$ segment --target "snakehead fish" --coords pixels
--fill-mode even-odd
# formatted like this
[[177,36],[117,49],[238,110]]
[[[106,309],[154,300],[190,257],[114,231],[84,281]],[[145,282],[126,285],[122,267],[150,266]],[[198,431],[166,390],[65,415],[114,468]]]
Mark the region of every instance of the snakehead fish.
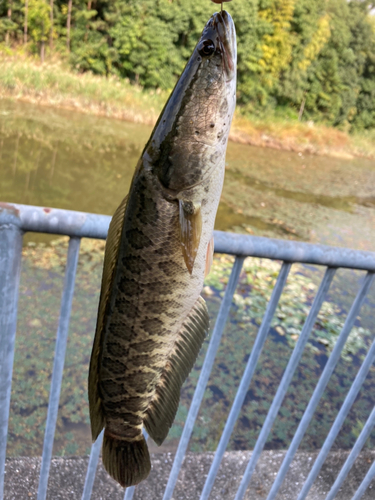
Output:
[[162,112],[137,165],[128,196],[122,202],[112,218],[107,239],[96,331],[89,371],[89,400],[92,435],[94,441],[105,428],[102,453],[103,463],[110,475],[124,487],[136,484],[148,476],[151,468],[149,452],[142,432],[143,426],[159,446],[165,439],[172,424],[178,407],[181,387],[195,361],[209,327],[209,318],[205,302],[200,295],[206,270],[212,258],[214,222],[223,184],[227,140],[235,106],[236,68],[236,38],[234,24],[229,14],[225,11],[210,18],[194,51]]

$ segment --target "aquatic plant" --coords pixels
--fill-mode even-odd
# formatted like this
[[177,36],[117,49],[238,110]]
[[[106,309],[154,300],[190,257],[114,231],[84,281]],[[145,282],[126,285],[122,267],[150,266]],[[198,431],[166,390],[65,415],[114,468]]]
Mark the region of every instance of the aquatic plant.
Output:
[[[62,238],[49,245],[32,245],[24,246],[15,359],[13,377],[8,449],[10,455],[38,455],[41,451],[48,401],[56,333],[68,240]],[[245,263],[233,305],[194,431],[191,446],[192,450],[214,450],[226,420],[280,266],[279,262],[249,258]],[[90,445],[87,394],[87,371],[95,325],[103,258],[104,242],[84,239],[81,246],[58,417],[54,454],[83,454],[88,452]],[[263,351],[230,444],[230,449],[248,449],[253,447],[258,434],[316,291],[319,279],[309,267],[293,266]],[[343,322],[347,308],[345,302],[335,306],[331,300],[324,305],[266,446],[273,449],[286,447],[306,406]],[[301,446],[307,450],[320,447],[358,369],[359,362],[369,341],[369,330],[358,321],[345,347],[345,352],[336,369],[317,410],[317,417],[310,426]],[[369,375],[337,441],[337,447],[347,448],[352,445],[360,427],[374,404],[372,387],[375,382],[375,369]],[[213,324],[229,277],[233,257],[216,255],[212,271],[205,281],[204,294]],[[166,443],[172,446],[180,435],[208,344],[207,339],[195,367],[183,388],[181,402],[177,416]],[[334,281],[332,295],[336,292]]]

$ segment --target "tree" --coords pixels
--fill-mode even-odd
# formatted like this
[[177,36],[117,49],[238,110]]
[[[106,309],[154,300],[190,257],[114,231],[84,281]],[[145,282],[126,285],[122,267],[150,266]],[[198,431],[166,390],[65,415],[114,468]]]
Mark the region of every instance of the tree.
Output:
[[[362,55],[357,70],[360,74],[359,85],[356,102],[356,113],[351,117],[350,121],[354,129],[361,130],[375,128],[375,17],[368,15],[369,8],[374,8],[374,2],[355,2],[351,7],[353,14],[353,42],[352,40],[353,51]],[[359,20],[355,21],[356,17]]]
[[67,42],[66,40],[68,50],[70,50],[70,36],[71,18],[72,4],[72,0],[68,0],[68,5],[67,24]]
[[330,19],[326,11],[326,0],[317,0],[313,2],[309,0],[297,0],[294,10],[292,19],[290,23],[291,36],[293,40],[291,57],[290,62],[281,69],[279,80],[274,91],[275,99],[278,106],[287,107],[294,111],[296,115],[298,110],[300,110],[302,102],[306,101],[309,88],[308,75],[308,70],[311,65],[318,57],[320,53],[327,43],[330,36]]
[[6,45],[9,45],[9,36],[11,23],[12,9],[12,0],[9,0],[7,12],[8,21],[9,28],[6,33],[6,37],[5,41]]
[[45,53],[45,43],[47,40],[47,35],[50,29],[50,16],[49,7],[44,0],[29,0],[28,6],[29,18],[29,28],[30,34],[35,43],[35,45],[39,47],[41,60],[44,61]]
[[295,0],[263,0],[260,4],[259,17],[268,23],[268,29],[262,38],[262,56],[259,61],[261,68],[261,77],[263,85],[271,89],[275,86],[279,78],[282,69],[288,66],[291,60],[294,41],[294,37],[290,30],[295,4]]
[[[236,0],[225,5],[235,20],[238,44],[238,72],[237,101],[245,112],[289,115],[297,120],[304,104],[303,119],[320,121],[346,129],[367,129],[375,126],[375,45],[375,16],[368,15],[374,1],[363,0]],[[43,60],[45,41],[49,38],[50,50],[69,52],[69,59],[73,69],[126,78],[146,88],[172,89],[193,49],[205,24],[216,7],[207,0],[79,0],[21,0],[3,0],[0,4],[0,41],[12,45],[32,39],[31,49],[39,51]]]
[[53,49],[53,35],[54,29],[53,31],[54,23],[54,0],[50,0],[50,26],[49,43],[50,51],[54,50]]
[[15,32],[17,28],[17,25],[12,18],[12,16],[14,13],[14,2],[13,0],[9,0],[6,4],[6,17],[3,21],[3,29],[5,32],[5,44],[10,46],[10,42],[11,34]]
[[24,44],[28,43],[27,42],[28,24],[28,0],[25,0],[24,15]]
[[359,127],[372,122],[367,117],[363,122],[359,119],[357,104],[366,102],[371,108],[370,99],[362,99],[362,90],[370,88],[367,81],[367,75],[371,76],[371,65],[375,36],[374,32],[369,21],[368,10],[369,2],[365,1],[354,0],[348,3],[344,0],[329,0],[327,10],[330,17],[331,35],[328,42],[321,51],[317,59],[308,70],[308,78],[309,90],[306,101],[306,113],[309,118],[323,120],[330,124],[349,130],[352,125]]

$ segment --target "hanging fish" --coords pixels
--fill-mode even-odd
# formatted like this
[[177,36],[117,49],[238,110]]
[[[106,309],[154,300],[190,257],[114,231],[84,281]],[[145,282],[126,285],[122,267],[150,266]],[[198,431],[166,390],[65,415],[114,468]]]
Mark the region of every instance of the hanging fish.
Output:
[[149,474],[151,467],[149,452],[142,432],[143,426],[158,446],[164,441],[174,420],[179,402],[181,386],[192,368],[209,327],[209,318],[205,302],[200,295],[205,275],[212,259],[214,222],[223,184],[227,141],[235,105],[236,79],[236,38],[234,24],[230,15],[225,11],[210,18],[193,53],[161,114],[136,168],[128,196],[122,202],[113,216],[108,233],[96,330],[89,371],[89,400],[92,437],[94,442],[104,427],[102,458],[104,466],[112,477],[125,487],[137,484]]

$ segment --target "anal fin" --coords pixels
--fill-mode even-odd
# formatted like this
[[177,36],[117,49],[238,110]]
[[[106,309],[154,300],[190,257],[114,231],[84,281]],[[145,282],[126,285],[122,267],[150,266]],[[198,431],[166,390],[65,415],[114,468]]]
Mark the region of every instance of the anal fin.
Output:
[[153,400],[148,409],[144,421],[144,425],[147,431],[156,444],[160,445],[165,439],[174,420],[179,404],[181,387],[191,370],[194,364],[209,328],[209,317],[205,301],[202,297],[199,297],[194,306],[191,312],[185,321],[179,333],[179,337],[175,344],[174,348],[163,372]]

